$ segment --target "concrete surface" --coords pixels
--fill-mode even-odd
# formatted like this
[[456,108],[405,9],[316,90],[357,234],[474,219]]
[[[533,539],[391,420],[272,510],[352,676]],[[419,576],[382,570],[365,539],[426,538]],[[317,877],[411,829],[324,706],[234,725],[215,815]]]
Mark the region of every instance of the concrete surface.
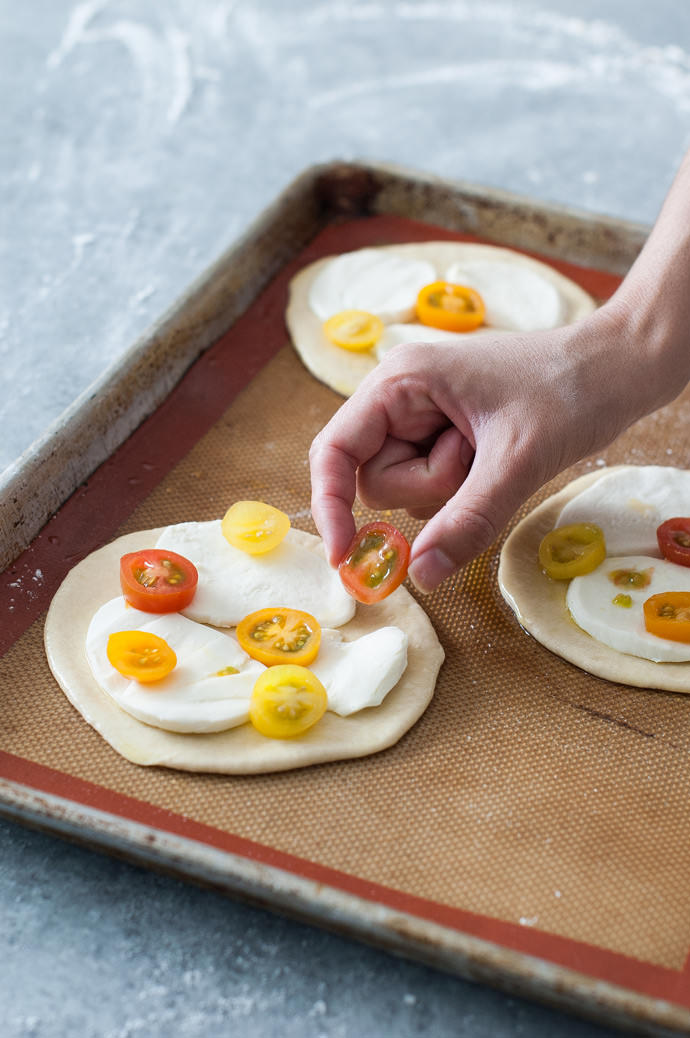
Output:
[[[368,2],[242,0],[29,0],[21,5],[0,4],[0,182],[3,200],[0,236],[0,468],[11,465],[298,172],[316,161],[370,157],[636,220],[652,221],[690,137],[690,6],[669,0],[521,0],[384,0]],[[608,1032],[289,922],[1,822],[0,895],[0,1017],[3,1038],[149,1035],[346,1036],[547,1035],[588,1038]]]

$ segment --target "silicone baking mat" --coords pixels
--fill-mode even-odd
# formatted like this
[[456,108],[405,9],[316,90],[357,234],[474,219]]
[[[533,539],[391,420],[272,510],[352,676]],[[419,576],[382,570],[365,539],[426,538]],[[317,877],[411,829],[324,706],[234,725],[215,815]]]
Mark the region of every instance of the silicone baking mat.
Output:
[[[288,512],[295,526],[310,531],[308,445],[341,401],[306,372],[288,343],[283,318],[290,274],[311,259],[363,245],[438,238],[465,238],[396,217],[376,217],[330,225],[280,274],[220,341],[198,361],[171,397],[73,497],[5,576],[6,651],[0,662],[0,774],[1,778],[250,859],[405,914],[563,968],[632,996],[643,996],[636,1012],[673,1030],[690,1022],[689,946],[690,929],[688,753],[690,749],[690,698],[619,686],[589,676],[549,653],[520,630],[496,587],[499,543],[424,603],[447,653],[432,703],[417,725],[392,749],[367,758],[269,775],[237,778],[137,767],[120,758],[76,713],[54,682],[42,652],[43,612],[63,574],[76,559],[115,535],[174,522],[218,517],[238,498],[262,498]],[[535,501],[591,468],[619,462],[690,467],[686,437],[690,397],[686,396],[627,431],[608,451],[575,467],[542,491]],[[560,262],[553,264],[602,300],[615,288],[616,278]],[[391,519],[411,538],[419,526],[400,512]],[[595,1011],[592,993],[582,1008]]]

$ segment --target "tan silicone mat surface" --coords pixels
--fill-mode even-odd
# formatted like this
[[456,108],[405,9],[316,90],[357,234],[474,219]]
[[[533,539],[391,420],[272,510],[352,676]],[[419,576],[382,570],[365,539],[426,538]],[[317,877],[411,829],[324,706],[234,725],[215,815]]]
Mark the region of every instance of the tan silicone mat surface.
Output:
[[[232,778],[137,767],[120,758],[81,720],[52,680],[42,651],[42,622],[35,623],[0,662],[0,749],[231,833],[420,898],[574,940],[672,970],[682,969],[690,941],[688,750],[690,746],[690,697],[620,687],[589,676],[550,654],[520,630],[496,589],[497,549],[492,549],[451,584],[424,601],[447,653],[433,702],[421,720],[394,748],[369,758],[256,777]],[[339,397],[309,377],[287,345],[236,399],[211,430],[130,517],[120,532],[219,516],[235,498],[265,498],[288,512],[297,526],[311,531],[307,453],[310,440],[338,405]],[[690,464],[685,438],[690,402],[687,397],[630,430],[605,456],[606,462]],[[548,491],[605,460],[592,459],[558,479]],[[409,536],[417,527],[402,514],[393,518]]]

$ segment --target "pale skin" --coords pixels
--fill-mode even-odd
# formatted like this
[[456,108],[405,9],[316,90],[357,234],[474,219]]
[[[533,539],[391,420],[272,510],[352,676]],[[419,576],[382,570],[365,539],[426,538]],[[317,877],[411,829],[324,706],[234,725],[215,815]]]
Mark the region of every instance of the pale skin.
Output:
[[690,378],[690,152],[684,160],[646,245],[614,297],[590,316],[571,326],[537,333],[470,337],[458,346],[410,343],[393,348],[314,440],[310,453],[313,516],[332,565],[338,565],[355,533],[352,507],[356,496],[373,509],[402,508],[427,523],[413,542],[409,576],[420,591],[428,592],[491,545],[518,507],[537,489],[568,466],[611,443],[627,426],[677,397]]

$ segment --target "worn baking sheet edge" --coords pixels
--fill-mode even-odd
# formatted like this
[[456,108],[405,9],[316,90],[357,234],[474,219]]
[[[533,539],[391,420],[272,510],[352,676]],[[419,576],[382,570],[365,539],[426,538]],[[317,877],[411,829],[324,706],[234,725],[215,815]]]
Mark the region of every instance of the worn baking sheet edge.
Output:
[[535,201],[503,191],[440,178],[390,165],[336,162],[307,169],[268,207],[237,242],[210,266],[146,334],[74,403],[22,457],[0,475],[0,570],[6,568],[30,543],[48,519],[81,483],[125,441],[138,425],[160,405],[194,361],[230,327],[272,277],[326,223],[339,215],[392,214],[436,223],[449,230],[469,232],[489,240],[533,250],[616,273],[624,273],[632,263],[649,230],[641,225]]
[[282,869],[86,806],[6,780],[0,780],[0,815],[69,840],[187,880],[305,922],[316,925],[476,982],[625,1029],[635,1026],[635,1033],[665,1038],[689,1033],[690,1012],[666,1001],[654,999],[531,956],[286,871]]

